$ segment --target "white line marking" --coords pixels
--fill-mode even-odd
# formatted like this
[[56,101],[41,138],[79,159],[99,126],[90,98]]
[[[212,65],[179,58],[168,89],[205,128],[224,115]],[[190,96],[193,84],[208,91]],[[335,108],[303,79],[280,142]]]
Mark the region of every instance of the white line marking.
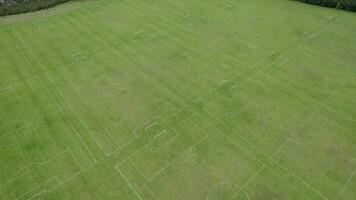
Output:
[[41,195],[43,193],[47,193],[47,190],[45,189],[41,191],[30,198],[27,200],[30,200],[36,197],[37,196]]
[[158,124],[158,122],[154,122],[149,125],[150,126],[145,127],[145,129],[146,131],[157,124]]
[[257,171],[254,175],[253,173],[253,177],[252,175],[249,180],[231,197],[231,200],[235,198],[243,189],[244,191],[244,189],[249,183],[255,179],[260,172],[264,169],[265,165],[263,164]]
[[86,56],[82,56],[78,58],[76,58],[76,62],[78,62],[82,60],[86,59]]
[[127,123],[127,124],[133,131],[133,133],[137,135],[137,131],[140,129],[141,129],[151,122],[153,123],[152,121],[156,122],[157,121],[163,121],[161,117],[158,115],[154,115],[153,117],[146,121],[141,125],[140,125],[137,127],[136,128],[132,127],[131,127],[130,123]]
[[[180,156],[178,156],[178,157],[174,159],[158,171],[147,180],[150,181],[154,178],[154,177],[158,175],[166,169],[175,162],[177,161]],[[188,149],[184,151],[182,155],[183,155],[187,152],[191,150],[204,140],[207,138],[208,138],[209,135],[206,135],[197,142],[191,146],[187,148]]]
[[20,199],[26,195],[36,190],[37,189],[38,189],[44,186],[53,179],[56,179],[58,185],[58,181],[57,177],[52,177],[48,179],[47,180],[36,187],[35,187],[31,189],[25,193],[15,198],[15,200]]
[[149,182],[149,178],[148,180],[144,174],[136,164],[129,158],[128,159],[128,160],[140,174],[145,180],[147,182]]
[[127,178],[121,171],[118,166],[117,164],[116,168],[117,170],[124,179],[129,186],[133,191],[138,198],[138,199],[143,200],[141,196],[139,194],[134,188]]
[[82,51],[78,51],[78,52],[71,55],[74,57],[75,57],[79,55],[82,55],[84,53]]
[[229,81],[226,79],[223,80],[222,79],[219,83],[219,85],[221,85]]
[[[107,154],[103,147],[96,139],[94,135],[91,130],[84,122],[80,115],[74,108],[72,105],[67,99],[61,91],[56,88],[58,92],[62,97],[66,103],[73,112],[77,117],[77,118],[88,132],[91,137],[95,142],[101,149],[106,154]],[[73,125],[72,126],[73,128]]]
[[167,132],[168,131],[164,130],[162,131],[155,136],[154,137],[153,139],[155,140],[160,136],[166,134]]
[[356,170],[354,170],[352,174],[350,176],[347,181],[344,185],[340,191],[340,194],[343,194],[344,192],[344,191],[348,185],[350,181],[351,181],[353,177],[356,173]]
[[232,89],[239,87],[236,85],[234,85],[227,90],[229,91],[234,90]]
[[152,150],[152,149],[147,146],[149,145],[145,145],[146,148],[152,153],[156,152],[161,148],[166,145],[167,145],[171,142],[175,140],[180,134],[175,128],[173,128],[171,129],[177,133],[177,134],[168,140],[168,141],[161,145],[157,148],[154,150]]

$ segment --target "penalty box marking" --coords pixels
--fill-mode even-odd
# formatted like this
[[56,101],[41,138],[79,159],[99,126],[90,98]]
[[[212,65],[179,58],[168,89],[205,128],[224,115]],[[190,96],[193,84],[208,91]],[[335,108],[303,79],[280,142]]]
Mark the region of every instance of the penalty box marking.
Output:
[[109,156],[113,155],[115,152],[120,151],[120,150],[134,142],[135,140],[139,138],[140,137],[135,135],[135,137],[126,143],[122,145],[118,145],[119,147],[115,149],[110,153],[106,154]]
[[[153,178],[159,174],[172,164],[178,158],[174,159],[170,162],[164,167],[159,170],[153,175],[149,178],[147,178],[144,174],[139,168],[131,159],[131,157],[138,153],[140,151],[144,148],[148,149],[151,153],[158,151],[153,151],[145,145],[130,155],[125,159],[117,164],[116,167],[119,171],[120,174],[125,178],[127,183],[130,185],[129,181],[127,179],[124,175],[119,168],[120,165],[128,160],[128,161],[132,163],[133,165],[139,172],[148,183],[152,178]],[[191,150],[196,146],[202,142],[204,140],[210,136],[208,134],[203,137],[197,142],[191,146],[186,149],[182,154],[182,155],[186,153],[187,151]],[[181,133],[177,130],[174,128],[172,129],[179,133],[162,145],[165,145],[172,141],[177,137],[181,135]],[[186,119],[190,118],[195,115],[192,115]],[[135,189],[133,188],[132,188],[133,190]],[[205,132],[204,129],[203,131]]]
[[[163,122],[163,121],[167,120],[163,118],[162,118],[158,115],[154,115],[153,118],[144,123],[144,125],[142,125],[134,129],[133,130],[129,123],[127,124],[131,132],[135,135],[133,139],[122,145],[117,145],[119,148],[112,151],[112,152],[106,155],[110,155],[109,156],[116,152],[117,150],[121,150],[121,149],[135,141],[136,139],[140,137],[141,136],[136,134],[138,133],[136,133],[138,129],[142,128],[148,123],[154,119],[158,119]],[[172,118],[181,112],[184,109],[180,109],[166,119]],[[145,131],[147,131],[147,130],[155,125],[160,124],[159,122],[153,122],[152,124],[147,127],[145,127]],[[115,125],[111,125],[105,129],[106,132],[112,127]],[[136,110],[135,112],[128,116],[135,114],[136,114],[140,112],[140,110]],[[117,123],[122,122],[120,121],[125,121],[129,118],[125,118],[123,119],[118,121]],[[160,100],[157,100],[157,101],[150,104],[151,105],[155,104]],[[155,152],[155,150],[152,150],[150,149],[151,152]],[[144,108],[140,109],[143,110],[143,109]],[[172,139],[171,137],[170,141]],[[187,117],[188,118],[191,116]],[[108,134],[111,136],[109,133]]]
[[138,192],[132,185],[131,183],[124,174],[121,170],[120,167],[121,164],[127,161],[130,157],[134,155],[138,152],[144,148],[145,147],[141,147],[126,158],[120,162],[115,166],[116,170],[119,172],[120,176],[124,178],[125,182],[128,184],[131,189],[135,194],[138,198],[138,199],[143,200],[139,193]]
[[152,127],[158,124],[159,124],[159,123],[155,121],[155,122],[152,123],[146,127],[145,126],[145,131],[146,131]]
[[[26,172],[13,178],[9,180],[5,183],[1,185],[0,186],[1,187],[5,186],[16,180],[21,178],[23,176],[30,173],[32,171],[27,169],[30,168],[35,165],[37,165],[37,167],[41,165],[47,164],[48,163],[60,156],[63,155],[68,152],[73,156],[74,156],[73,152],[69,149],[66,150],[55,155],[49,159],[45,161],[39,162],[34,162],[30,164],[25,167],[22,168],[16,172],[14,173],[17,174],[22,171],[26,170]],[[74,157],[73,158],[80,169],[83,170],[81,166],[77,161],[77,159],[78,158]]]
[[162,136],[166,134],[167,132],[166,128],[165,130],[162,131],[156,135],[155,135],[153,139],[155,140],[162,135]]
[[[132,156],[140,151],[144,148],[148,149],[151,153],[153,152],[157,152],[157,149],[156,151],[152,151],[146,145],[142,148],[141,148],[137,151],[128,157],[129,162],[133,165],[136,169],[143,177],[147,182],[150,182],[154,177],[158,175],[166,169],[182,155],[186,154],[189,151],[193,151],[193,149],[207,138],[210,136],[207,134],[200,139],[194,144],[189,147],[181,154],[171,161],[166,165],[159,170],[150,177],[149,178],[146,176],[144,174],[136,164],[131,160],[131,156]],[[182,134],[177,130],[175,131],[179,134],[169,140],[170,141]],[[206,132],[202,129],[204,133]],[[168,143],[167,141],[165,144]],[[125,159],[123,162],[126,161]]]
[[[130,132],[131,133],[135,136],[127,142],[121,145],[117,144],[118,148],[115,149],[111,152],[106,155],[110,156],[112,155],[116,152],[119,151],[125,147],[126,146],[132,143],[141,136],[139,135],[138,135],[133,131],[132,130],[132,129],[129,124],[127,124],[129,128]],[[111,135],[112,134],[108,133],[108,129],[109,129],[115,125],[111,125],[111,126],[105,129],[105,132],[111,136]],[[118,121],[118,123],[122,121],[123,121],[127,120],[125,119]],[[116,141],[115,142],[116,144]]]
[[[249,107],[252,103],[252,102],[247,103],[247,104],[238,111],[236,112],[235,110],[233,114],[229,114],[224,111],[222,111],[213,103],[219,100],[223,100],[223,98],[228,98],[222,95],[216,99],[212,101],[208,104],[203,109],[207,111],[208,113],[209,114],[216,119],[218,119],[218,121],[223,122],[219,118],[209,111],[208,110],[207,108],[212,107],[217,111],[222,113],[224,115],[228,117],[233,117],[238,115],[243,111]],[[270,88],[266,88],[257,83],[260,86],[266,90],[261,94],[257,97],[260,98],[265,95],[267,95],[270,90],[271,90]],[[230,88],[231,89],[236,88],[239,86],[235,85]],[[240,94],[241,91],[240,90],[238,94]]]
[[[38,188],[42,187],[45,184],[49,182],[51,181],[49,180],[55,179],[57,183],[57,185],[52,188],[48,191],[46,189],[46,192],[49,192],[62,185],[69,180],[70,180],[76,176],[80,174],[84,171],[79,164],[80,163],[77,163],[78,165],[81,169],[80,171],[75,173],[74,175],[61,182],[60,180],[59,182],[58,176],[54,176],[46,180],[45,182],[38,186],[32,189],[24,194],[23,194],[19,197],[15,198],[18,199]],[[59,156],[69,151],[71,152],[70,148],[69,150],[64,151],[60,153],[48,160],[43,162],[39,162],[39,163],[40,164],[44,164],[48,162],[49,162]],[[6,184],[2,185],[3,186],[8,184],[16,179],[20,178],[20,177],[25,175],[26,174],[30,173],[32,171],[27,171],[27,172],[7,182]],[[86,169],[93,167],[95,164],[95,163],[93,164],[87,168]],[[74,156],[74,154],[71,155]],[[26,168],[21,169],[22,170]],[[38,164],[38,163],[34,163],[37,164]]]
[[[26,195],[36,190],[37,189],[41,188],[42,186],[46,186],[44,185],[48,183],[53,179],[55,179],[58,186],[59,182],[59,181],[57,177],[55,176],[53,177],[52,177],[48,179],[44,182],[38,186],[29,190],[29,191],[17,197],[13,198],[12,194],[13,194],[10,190],[10,195],[12,198],[18,200],[16,199],[20,199]],[[43,190],[31,197],[28,199],[31,199],[36,196],[42,193],[43,193],[43,191],[47,192],[46,188],[45,190],[44,188]]]
[[[148,182],[152,180],[153,178],[161,173],[165,170],[175,162],[179,159],[180,156],[176,156],[178,157],[174,159],[158,171],[154,174],[148,179]],[[210,136],[208,135],[207,135],[202,138],[196,143],[186,149],[181,155],[183,155],[187,153],[189,151],[193,151],[194,147],[195,147],[199,144],[204,140]]]
[[[177,133],[177,134],[161,145],[157,148],[155,149],[157,150],[152,150],[150,147],[149,148],[147,143],[145,146],[151,153],[155,153],[156,152],[161,148],[166,145],[167,145],[174,140],[179,136],[180,136],[180,133],[174,128],[170,129],[174,131]],[[162,133],[165,134],[167,133]]]
[[[159,123],[156,121],[163,121],[163,119],[158,115],[154,115],[153,117],[137,127],[133,129],[134,134],[137,135],[138,135],[137,132],[138,130],[143,128],[144,127],[145,127],[145,131],[146,131],[153,126]],[[128,122],[129,127],[132,129],[132,128]],[[150,123],[151,122],[153,123]]]
[[[132,131],[130,127],[129,130],[132,135],[133,133],[133,138],[126,142],[127,143],[121,144],[121,145],[117,143],[117,141],[113,139],[112,135],[109,133],[109,129],[113,127],[113,125],[111,126],[104,129],[106,130],[104,130],[108,136],[110,136],[117,147],[118,148],[113,149],[111,152],[106,154],[108,156],[109,156],[113,155],[116,151],[120,151],[122,149],[126,146],[130,144],[136,140],[136,139],[140,137],[132,132],[134,131]],[[121,121],[120,119],[119,123]]]
[[115,166],[115,167],[119,173],[124,179],[125,181],[134,193],[138,199],[143,200],[139,193],[138,192],[132,185],[131,183],[127,178],[122,172],[119,167],[120,162],[119,164]]
[[255,172],[243,186],[235,193],[234,194],[230,199],[231,200],[232,200],[240,194],[240,192],[244,191],[244,189],[250,182],[254,181],[254,180],[260,173],[264,168],[265,166],[264,164],[256,171],[258,172]]

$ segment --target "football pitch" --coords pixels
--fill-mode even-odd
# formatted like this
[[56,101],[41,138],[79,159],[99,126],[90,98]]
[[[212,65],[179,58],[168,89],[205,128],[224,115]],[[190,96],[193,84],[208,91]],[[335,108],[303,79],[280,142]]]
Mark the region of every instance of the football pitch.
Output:
[[356,14],[287,0],[90,0],[72,2],[35,13],[0,18],[0,200],[40,199],[111,200],[223,200],[349,200],[356,199]]

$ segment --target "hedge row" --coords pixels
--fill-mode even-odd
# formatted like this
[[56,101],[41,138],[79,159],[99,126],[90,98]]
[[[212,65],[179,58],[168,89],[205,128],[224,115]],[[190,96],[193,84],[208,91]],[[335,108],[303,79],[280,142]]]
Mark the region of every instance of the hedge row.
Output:
[[0,0],[0,16],[23,13],[28,12],[39,10],[51,7],[61,3],[63,3],[71,0]]
[[297,0],[299,1],[312,4],[318,5],[326,7],[336,8],[345,10],[350,11],[356,12],[356,0]]

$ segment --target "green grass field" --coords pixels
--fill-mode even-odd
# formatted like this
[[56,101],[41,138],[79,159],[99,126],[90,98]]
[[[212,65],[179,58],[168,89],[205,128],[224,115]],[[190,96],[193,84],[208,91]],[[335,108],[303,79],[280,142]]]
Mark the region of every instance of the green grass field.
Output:
[[51,9],[29,14],[0,18],[0,200],[22,199],[145,200],[288,200],[300,199],[321,200],[351,200],[356,198],[356,14],[287,0],[92,0],[66,3]]

